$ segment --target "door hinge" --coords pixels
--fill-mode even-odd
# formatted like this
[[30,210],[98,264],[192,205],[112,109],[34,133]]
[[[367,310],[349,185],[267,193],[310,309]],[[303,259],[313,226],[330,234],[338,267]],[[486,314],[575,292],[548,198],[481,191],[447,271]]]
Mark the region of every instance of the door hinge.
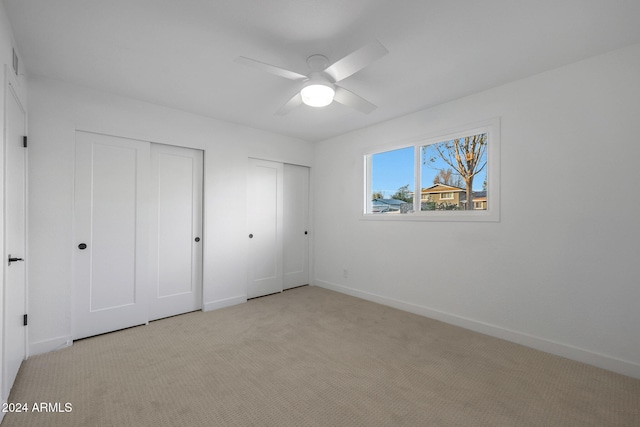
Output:
[[28,324],[28,316],[29,315],[25,314],[23,316],[23,326],[27,326]]
[[27,145],[27,136],[23,136],[23,147],[25,147],[26,149]]

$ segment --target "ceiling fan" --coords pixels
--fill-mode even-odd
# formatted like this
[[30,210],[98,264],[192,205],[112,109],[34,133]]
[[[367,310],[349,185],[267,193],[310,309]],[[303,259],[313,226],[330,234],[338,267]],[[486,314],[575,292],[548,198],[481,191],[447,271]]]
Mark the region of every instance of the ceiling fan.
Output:
[[362,47],[330,65],[328,60],[325,56],[316,54],[309,57],[307,61],[309,73],[305,75],[279,67],[241,56],[235,59],[235,62],[249,66],[292,80],[302,82],[302,89],[277,110],[276,115],[286,114],[303,103],[313,107],[325,107],[334,101],[367,114],[376,109],[375,105],[352,92],[336,84],[346,78],[354,74],[388,53],[387,49],[379,42],[375,41]]

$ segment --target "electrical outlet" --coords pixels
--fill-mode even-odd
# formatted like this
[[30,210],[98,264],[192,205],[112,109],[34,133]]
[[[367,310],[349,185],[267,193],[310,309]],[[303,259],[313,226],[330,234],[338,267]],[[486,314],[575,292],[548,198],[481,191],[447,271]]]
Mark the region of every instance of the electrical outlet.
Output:
[[349,276],[349,271],[347,269],[343,269],[343,278],[347,279]]

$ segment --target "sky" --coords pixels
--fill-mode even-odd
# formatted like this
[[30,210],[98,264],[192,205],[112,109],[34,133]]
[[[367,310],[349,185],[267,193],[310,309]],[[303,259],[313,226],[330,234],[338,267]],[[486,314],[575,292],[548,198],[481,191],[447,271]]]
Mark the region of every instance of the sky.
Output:
[[413,192],[414,186],[414,147],[408,147],[406,148],[380,153],[372,155],[372,192],[382,192],[385,198],[389,198],[402,186],[409,184],[409,190]]
[[[401,187],[408,184],[410,191],[414,191],[414,146],[405,148],[374,154],[372,158],[372,192],[382,192],[385,198],[389,198]],[[437,168],[447,169],[451,167],[438,157],[435,163],[431,163],[432,167],[425,166],[421,159],[421,186],[425,188],[433,185],[433,179],[438,173]],[[473,191],[481,191],[483,183],[486,179],[486,168],[474,178]],[[422,149],[420,152],[422,157]]]

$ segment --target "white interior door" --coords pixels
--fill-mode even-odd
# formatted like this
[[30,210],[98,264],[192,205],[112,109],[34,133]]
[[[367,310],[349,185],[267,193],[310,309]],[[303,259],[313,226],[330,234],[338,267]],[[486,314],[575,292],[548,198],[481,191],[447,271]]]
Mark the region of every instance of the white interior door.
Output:
[[305,285],[309,283],[309,253],[308,232],[309,210],[309,168],[295,165],[284,164],[284,254],[283,258],[284,266],[284,289]]
[[77,339],[145,323],[148,319],[148,257],[147,220],[150,143],[79,131],[76,134],[76,164],[75,235],[74,262],[74,323],[73,338]]
[[283,291],[283,165],[280,163],[254,159],[249,159],[248,178],[247,204],[249,249],[249,277],[247,293],[248,299]]
[[23,144],[26,126],[25,111],[17,94],[13,83],[9,80],[6,93],[5,138],[4,193],[5,197],[4,212],[4,259],[5,267],[4,288],[3,347],[3,382],[2,387],[3,397],[7,398],[21,364],[26,356],[26,329],[23,322],[26,311],[26,271],[24,259],[26,258],[26,150]]
[[202,211],[203,151],[157,144],[151,144],[151,180],[152,214],[149,221],[150,233],[151,278],[152,294],[150,302],[150,320],[152,320],[201,309],[202,303]]

